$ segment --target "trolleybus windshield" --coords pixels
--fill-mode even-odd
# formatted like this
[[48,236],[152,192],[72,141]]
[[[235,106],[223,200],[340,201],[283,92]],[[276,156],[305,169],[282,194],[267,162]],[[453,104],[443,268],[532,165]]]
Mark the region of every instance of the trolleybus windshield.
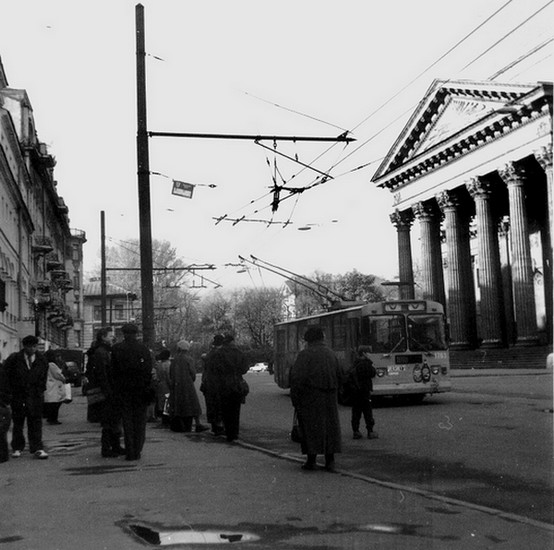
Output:
[[444,322],[443,317],[438,315],[430,315],[418,314],[416,315],[408,315],[408,337],[409,347],[411,351],[447,350],[447,346]]
[[362,326],[367,326],[367,333],[363,335],[362,342],[371,346],[373,353],[382,353],[405,352],[407,348],[407,342],[405,324],[403,315],[379,315],[367,317],[363,319]]

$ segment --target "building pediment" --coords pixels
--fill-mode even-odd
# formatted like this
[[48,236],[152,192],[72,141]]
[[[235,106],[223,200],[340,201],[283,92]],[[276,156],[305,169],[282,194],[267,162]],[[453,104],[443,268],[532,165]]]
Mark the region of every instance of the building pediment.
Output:
[[[381,186],[396,187],[400,179],[398,174],[408,169],[414,172],[414,166],[425,162],[424,172],[440,165],[446,160],[471,149],[473,143],[482,142],[484,134],[495,135],[502,134],[503,126],[513,126],[513,112],[527,109],[526,116],[533,101],[537,96],[537,90],[542,90],[542,84],[502,84],[494,82],[452,81],[436,80],[427,91],[372,179]],[[415,171],[421,171],[422,165]]]

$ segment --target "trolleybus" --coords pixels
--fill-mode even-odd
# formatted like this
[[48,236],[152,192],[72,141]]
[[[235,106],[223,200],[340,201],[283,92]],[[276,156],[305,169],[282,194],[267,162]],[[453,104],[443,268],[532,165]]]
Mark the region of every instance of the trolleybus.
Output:
[[337,356],[345,378],[352,366],[358,345],[370,346],[371,358],[377,374],[373,382],[373,396],[391,396],[408,395],[415,400],[423,399],[427,394],[451,391],[451,382],[449,378],[449,358],[446,321],[443,306],[437,302],[426,300],[397,300],[364,304],[279,323],[274,326],[274,377],[278,386],[285,389],[289,387],[289,373],[298,353],[304,346],[303,336],[308,327],[318,325],[323,329],[328,344]]

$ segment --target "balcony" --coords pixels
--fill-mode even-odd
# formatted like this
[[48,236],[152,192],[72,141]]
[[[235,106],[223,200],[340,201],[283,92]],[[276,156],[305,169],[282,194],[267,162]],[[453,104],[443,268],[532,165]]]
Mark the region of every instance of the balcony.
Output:
[[49,271],[55,270],[59,270],[64,267],[64,265],[59,259],[58,254],[54,252],[50,252],[45,256],[46,262],[46,270]]
[[71,237],[82,240],[84,242],[86,242],[86,234],[84,230],[82,230],[74,228],[70,228]]
[[37,235],[33,237],[32,252],[37,255],[47,254],[53,251],[54,249],[51,238],[47,236],[43,235]]

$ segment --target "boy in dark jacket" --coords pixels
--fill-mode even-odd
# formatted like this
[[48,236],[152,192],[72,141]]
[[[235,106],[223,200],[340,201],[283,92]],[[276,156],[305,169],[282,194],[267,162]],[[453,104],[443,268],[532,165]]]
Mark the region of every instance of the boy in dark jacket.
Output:
[[371,400],[371,393],[373,388],[372,381],[376,374],[376,372],[370,357],[371,348],[368,346],[358,346],[358,355],[354,361],[353,367],[349,378],[351,393],[352,405],[351,423],[354,439],[360,439],[362,436],[359,430],[361,417],[363,415],[367,430],[367,434],[368,439],[375,439],[379,436],[373,431],[374,423]]

